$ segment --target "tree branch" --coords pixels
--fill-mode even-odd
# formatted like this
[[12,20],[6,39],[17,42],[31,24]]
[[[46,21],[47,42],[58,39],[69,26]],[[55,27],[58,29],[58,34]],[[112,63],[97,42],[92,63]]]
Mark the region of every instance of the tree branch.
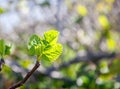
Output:
[[36,63],[32,70],[29,72],[27,74],[22,81],[19,82],[9,88],[10,89],[15,89],[23,85],[30,77],[40,65],[40,64],[37,60]]
[[[91,54],[87,54],[83,56],[79,55],[81,54],[76,55],[78,56],[72,59],[68,62],[63,63],[60,65],[56,67],[57,66],[53,66],[45,70],[44,72],[39,70],[35,72],[33,76],[42,75],[42,76],[46,76],[53,79],[57,80],[66,81],[64,82],[69,82],[74,81],[63,76],[61,77],[55,77],[51,76],[51,73],[54,71],[58,71],[63,68],[69,67],[70,65],[75,64],[82,62],[92,61],[92,62],[96,63],[103,59],[103,60],[106,59],[110,59],[118,57],[120,57],[120,54],[118,53],[110,53],[98,52],[94,53],[96,52],[91,52]],[[11,65],[13,65],[12,63]]]
[[94,53],[88,54],[84,56],[82,56],[78,55],[78,56],[68,62],[64,63],[57,67],[53,66],[47,69],[46,71],[49,75],[52,71],[58,70],[63,68],[68,67],[73,64],[75,64],[80,62],[84,62],[91,61],[95,63],[99,62],[100,60],[104,59],[108,58],[107,59],[116,57],[120,54],[112,53],[106,53],[102,52],[104,53],[100,52],[101,53],[97,52],[99,53]]

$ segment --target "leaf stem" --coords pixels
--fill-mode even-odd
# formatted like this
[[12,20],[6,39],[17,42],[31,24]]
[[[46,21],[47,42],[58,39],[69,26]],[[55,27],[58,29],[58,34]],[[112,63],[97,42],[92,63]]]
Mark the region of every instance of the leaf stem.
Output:
[[35,71],[40,65],[40,64],[37,60],[35,65],[30,72],[28,72],[26,76],[25,75],[24,79],[17,83],[11,86],[9,89],[15,89],[25,84],[25,83]]

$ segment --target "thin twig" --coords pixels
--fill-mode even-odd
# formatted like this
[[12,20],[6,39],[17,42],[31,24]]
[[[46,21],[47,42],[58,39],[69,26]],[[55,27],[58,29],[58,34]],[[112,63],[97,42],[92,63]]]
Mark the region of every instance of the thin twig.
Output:
[[40,64],[37,60],[36,63],[32,70],[29,72],[27,74],[23,80],[10,87],[9,89],[15,89],[23,85],[24,85],[24,84],[30,77],[40,65]]

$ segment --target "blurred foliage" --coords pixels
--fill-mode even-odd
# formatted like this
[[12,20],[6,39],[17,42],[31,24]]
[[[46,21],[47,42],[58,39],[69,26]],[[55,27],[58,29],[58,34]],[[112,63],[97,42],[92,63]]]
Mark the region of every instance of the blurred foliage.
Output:
[[[0,39],[5,39],[7,42],[12,44],[11,48],[11,52],[12,52],[10,56],[5,58],[5,64],[3,65],[3,69],[0,75],[0,89],[6,89],[13,84],[18,81],[22,80],[26,73],[33,67],[36,57],[30,56],[27,47],[28,42],[28,38],[33,34],[37,34],[42,36],[45,31],[55,28],[60,32],[60,36],[59,41],[63,46],[63,52],[61,56],[54,63],[50,63],[46,61],[42,60],[40,67],[27,82],[26,84],[18,89],[120,89],[120,0],[0,0]],[[115,53],[119,55],[113,57],[105,58],[99,60],[95,58],[95,59],[90,60],[93,56],[100,55],[100,53]],[[83,61],[78,61],[77,57],[81,57]],[[73,63],[73,60],[77,60],[77,63]],[[86,55],[89,57],[87,61],[86,59]],[[10,47],[6,46],[7,49],[10,49]]]
[[77,8],[77,12],[82,16],[86,16],[88,12],[87,11],[86,7],[81,5],[78,5]]
[[4,8],[0,7],[0,14],[3,14],[5,12]]

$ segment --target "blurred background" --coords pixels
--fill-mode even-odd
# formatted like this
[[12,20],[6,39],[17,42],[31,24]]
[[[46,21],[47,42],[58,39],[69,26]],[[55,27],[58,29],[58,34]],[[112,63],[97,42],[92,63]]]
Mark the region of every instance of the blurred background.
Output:
[[42,36],[44,32],[51,29],[57,29],[60,33],[59,42],[63,44],[63,53],[54,63],[50,63],[45,61],[41,61],[41,65],[35,73],[31,77],[26,84],[18,89],[120,89],[120,0],[0,0],[0,39],[5,39],[8,45],[12,45],[12,52],[10,56],[5,56],[5,65],[0,75],[0,89],[6,89],[13,84],[23,79],[27,72],[34,66],[36,58],[29,55],[27,49],[27,45],[29,37],[33,34],[37,34]]

